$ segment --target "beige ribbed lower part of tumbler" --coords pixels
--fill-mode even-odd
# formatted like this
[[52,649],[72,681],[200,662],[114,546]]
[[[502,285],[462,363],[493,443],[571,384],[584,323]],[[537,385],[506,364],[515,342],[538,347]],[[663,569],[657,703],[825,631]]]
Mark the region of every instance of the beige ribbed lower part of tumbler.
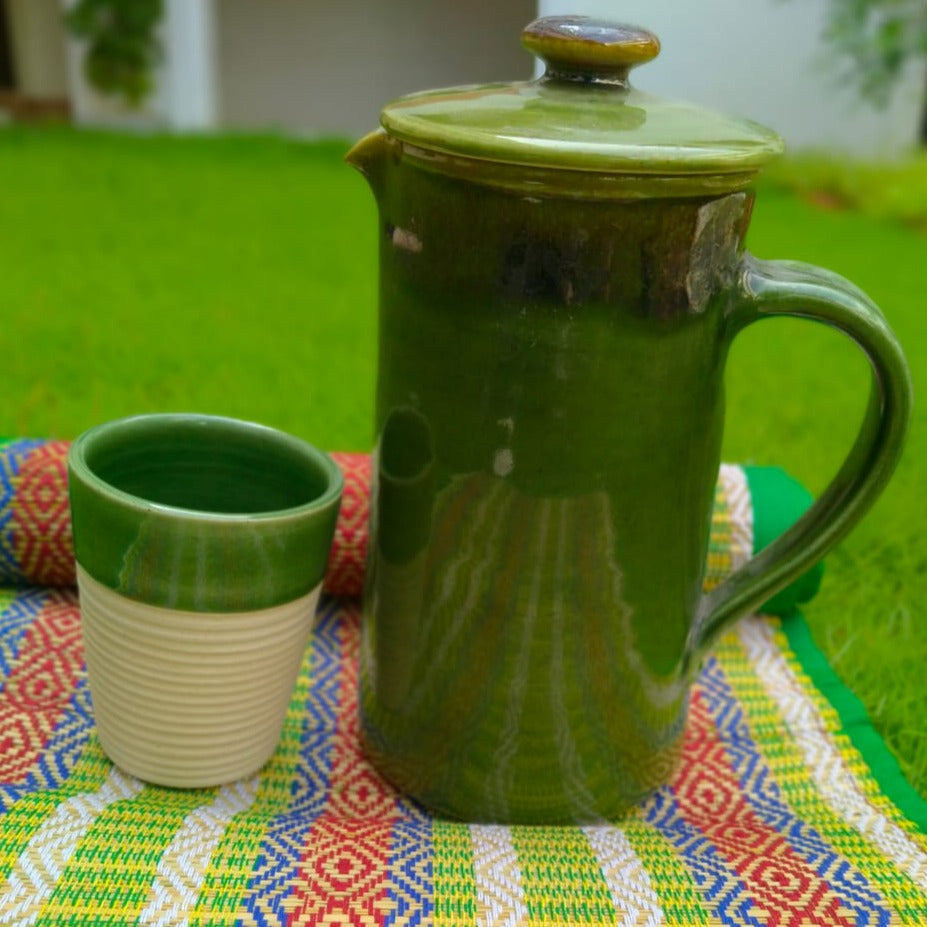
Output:
[[205,787],[224,783],[255,773],[275,750],[315,614],[320,586],[304,597],[282,605],[251,612],[200,613],[153,606],[125,598],[93,579],[78,566],[78,582],[88,677],[100,744],[116,765],[146,782],[175,787]]

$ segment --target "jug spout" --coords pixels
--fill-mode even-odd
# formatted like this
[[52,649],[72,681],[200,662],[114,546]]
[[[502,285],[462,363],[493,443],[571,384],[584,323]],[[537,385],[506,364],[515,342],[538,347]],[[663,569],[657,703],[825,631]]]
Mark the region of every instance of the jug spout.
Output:
[[378,129],[361,138],[348,152],[345,157],[346,162],[361,172],[367,179],[375,195],[379,198],[382,189],[384,174],[389,152],[394,142],[383,129]]

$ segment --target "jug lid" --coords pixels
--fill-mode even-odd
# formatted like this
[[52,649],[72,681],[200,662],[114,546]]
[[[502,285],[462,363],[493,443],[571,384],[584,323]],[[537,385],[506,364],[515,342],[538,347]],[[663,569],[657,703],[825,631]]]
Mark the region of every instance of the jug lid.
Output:
[[547,71],[537,80],[460,87],[409,94],[387,105],[380,116],[383,128],[437,170],[464,174],[457,159],[465,159],[473,178],[505,186],[518,185],[511,168],[541,169],[547,182],[559,186],[552,172],[565,170],[597,173],[600,185],[620,178],[623,195],[693,195],[737,189],[747,184],[763,164],[782,152],[783,142],[775,132],[749,120],[726,116],[690,104],[668,100],[635,89],[628,82],[629,69],[655,58],[661,47],[656,35],[644,29],[580,16],[550,16],[535,20],[522,31],[522,44],[545,62]]

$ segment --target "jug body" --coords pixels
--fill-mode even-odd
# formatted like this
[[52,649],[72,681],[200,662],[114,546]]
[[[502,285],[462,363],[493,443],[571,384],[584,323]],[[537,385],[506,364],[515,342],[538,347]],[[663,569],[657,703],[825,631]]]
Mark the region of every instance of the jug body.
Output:
[[666,780],[678,754],[686,712],[693,627],[701,592],[722,429],[726,307],[752,205],[752,194],[642,200],[580,196],[555,201],[541,193],[496,189],[423,167],[397,147],[381,166],[379,359],[375,472],[361,664],[362,728],[366,749],[380,769],[401,788],[442,813],[470,820],[587,821],[615,817]]
[[[777,134],[757,124],[640,92],[629,81],[630,69],[655,57],[660,41],[648,30],[583,17],[542,17],[525,27],[521,42],[547,64],[538,80],[451,88],[406,95],[383,108],[380,129],[359,142],[347,156],[370,180],[379,206],[380,293],[377,437],[360,667],[362,737],[369,756],[394,783],[438,812],[472,821],[554,823],[615,818],[666,781],[679,754],[691,679],[700,657],[731,624],[803,574],[846,535],[879,497],[900,458],[910,416],[912,384],[905,356],[880,309],[851,282],[825,269],[794,261],[758,261],[743,250],[755,174],[784,147]],[[729,345],[741,330],[759,321],[784,315],[823,324],[842,332],[863,352],[872,372],[870,402],[855,441],[830,484],[797,522],[706,594],[701,590],[723,424],[723,369]]]

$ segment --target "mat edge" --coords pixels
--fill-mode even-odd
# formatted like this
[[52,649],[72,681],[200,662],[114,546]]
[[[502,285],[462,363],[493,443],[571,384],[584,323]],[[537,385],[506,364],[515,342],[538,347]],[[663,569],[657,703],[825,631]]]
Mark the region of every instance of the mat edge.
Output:
[[880,790],[919,831],[923,836],[927,836],[927,799],[918,792],[903,773],[897,759],[876,729],[862,701],[838,675],[814,640],[808,622],[801,610],[796,607],[788,614],[781,617],[780,626],[797,661],[827,702],[832,706],[840,721],[841,731],[848,737],[867,765]]

